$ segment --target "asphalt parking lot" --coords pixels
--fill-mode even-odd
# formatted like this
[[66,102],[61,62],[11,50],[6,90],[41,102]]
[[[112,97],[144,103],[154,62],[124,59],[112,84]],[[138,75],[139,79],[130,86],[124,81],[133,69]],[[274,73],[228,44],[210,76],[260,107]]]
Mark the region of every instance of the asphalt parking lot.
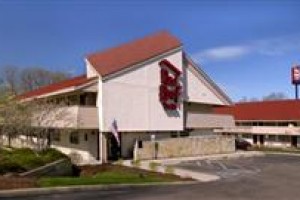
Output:
[[258,157],[231,159],[212,161],[193,161],[180,163],[178,167],[220,175],[221,179],[217,181],[187,185],[159,186],[151,186],[136,188],[126,188],[115,190],[77,192],[61,194],[55,194],[38,196],[11,198],[4,199],[41,200],[55,199],[72,200],[88,199],[91,200],[106,199],[135,200],[139,199],[148,200],[166,200],[183,199],[196,200],[200,199],[211,200],[248,200],[252,199],[275,200],[281,200],[285,199],[292,200],[296,200],[300,199],[300,156],[275,155],[270,155],[263,157]]
[[[281,162],[279,159],[284,159],[270,156],[267,157],[269,158],[261,157],[235,158],[226,159],[210,160],[211,159],[202,160],[184,161],[178,164],[171,166],[178,168],[189,170],[191,171],[204,173],[209,174],[216,175],[223,179],[230,178],[252,175],[260,172],[271,163]],[[286,160],[287,158],[283,158]]]

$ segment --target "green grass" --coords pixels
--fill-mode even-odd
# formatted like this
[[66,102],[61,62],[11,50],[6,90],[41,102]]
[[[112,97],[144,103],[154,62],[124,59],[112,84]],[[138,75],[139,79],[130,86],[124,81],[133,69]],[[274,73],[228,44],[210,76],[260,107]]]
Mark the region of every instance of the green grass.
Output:
[[59,152],[53,149],[48,149],[40,152],[36,152],[30,149],[24,148],[20,149],[12,149],[11,151],[2,149],[0,149],[0,174],[9,173],[18,173],[27,171],[54,161],[63,158],[67,157],[66,156]]
[[107,172],[102,172],[97,174],[93,177],[65,177],[43,178],[39,179],[38,184],[39,186],[44,187],[66,186],[73,185],[96,185],[101,184],[105,185],[110,184],[134,184],[143,183],[162,182],[173,181],[170,179],[166,178],[162,176],[161,177],[149,174],[145,175],[139,174],[140,173],[129,172],[125,172],[105,171]]

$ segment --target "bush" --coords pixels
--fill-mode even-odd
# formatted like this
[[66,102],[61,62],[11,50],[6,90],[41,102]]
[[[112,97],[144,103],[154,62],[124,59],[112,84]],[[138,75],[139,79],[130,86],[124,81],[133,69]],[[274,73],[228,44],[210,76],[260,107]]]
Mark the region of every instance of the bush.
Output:
[[69,158],[66,155],[55,149],[53,149],[49,148],[49,149],[44,150],[39,153],[40,156],[42,157],[44,162],[47,163],[55,161],[60,159],[67,158]]
[[11,151],[0,150],[0,174],[11,172],[16,173],[24,172],[44,165],[46,164],[62,158],[66,158],[66,156],[58,151],[53,149],[48,149],[38,153],[30,149],[26,148],[22,148],[20,149],[15,149]]
[[24,167],[23,167],[17,162],[9,160],[5,159],[7,160],[2,160],[0,166],[0,174],[3,174],[11,172],[18,173],[25,171]]
[[170,166],[166,166],[165,169],[165,173],[169,174],[173,174],[174,172],[174,168]]
[[136,167],[140,167],[141,163],[140,164],[140,160],[133,160],[132,159],[131,164]]
[[150,170],[155,171],[157,170],[157,167],[161,164],[154,162],[150,162],[149,165]]

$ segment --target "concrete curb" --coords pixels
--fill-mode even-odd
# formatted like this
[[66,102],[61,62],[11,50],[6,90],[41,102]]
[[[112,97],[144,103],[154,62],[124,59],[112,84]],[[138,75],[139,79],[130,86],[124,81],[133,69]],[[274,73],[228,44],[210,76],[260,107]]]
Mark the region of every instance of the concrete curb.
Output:
[[300,153],[286,152],[277,152],[267,151],[262,152],[265,154],[281,155],[287,155],[296,156],[300,156]]
[[41,195],[58,194],[75,192],[90,191],[94,191],[98,190],[103,191],[107,190],[128,189],[132,189],[144,187],[168,186],[179,185],[193,185],[198,183],[200,182],[194,181],[184,181],[176,182],[178,181],[174,182],[158,182],[154,183],[136,184],[123,184],[101,185],[83,185],[79,186],[63,187],[41,188],[30,188],[22,189],[4,190],[0,190],[0,198],[21,197],[26,197],[36,195]]
[[[247,157],[260,156],[264,156],[265,154],[264,152],[258,151],[247,151],[245,152],[239,152],[227,154],[222,154],[208,155],[192,157],[173,158],[168,159],[154,160],[149,160],[146,162],[156,162],[161,163],[166,165],[170,165],[177,164],[181,162],[197,160],[214,160],[225,159],[238,158]],[[142,160],[141,162],[143,162]]]

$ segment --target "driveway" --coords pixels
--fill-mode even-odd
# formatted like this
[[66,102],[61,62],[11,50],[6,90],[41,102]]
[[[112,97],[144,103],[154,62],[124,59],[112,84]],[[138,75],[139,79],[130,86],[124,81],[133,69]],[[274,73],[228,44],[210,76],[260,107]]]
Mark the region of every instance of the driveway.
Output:
[[117,189],[113,190],[97,191],[79,192],[63,194],[56,194],[41,196],[36,196],[24,198],[6,198],[4,199],[41,200],[59,199],[68,200],[77,200],[81,199],[86,200],[94,200],[119,199],[125,200],[130,199],[135,200],[139,199],[148,200],[166,200],[183,199],[196,200],[200,199],[211,200],[248,200],[252,199],[277,200],[287,199],[292,200],[298,200],[300,197],[300,157],[296,156],[270,155],[263,157],[259,157],[231,159],[208,162],[204,161],[193,161],[180,163],[178,166],[187,169],[219,175],[222,178],[217,181],[187,185],[159,186],[150,186],[138,188]]

